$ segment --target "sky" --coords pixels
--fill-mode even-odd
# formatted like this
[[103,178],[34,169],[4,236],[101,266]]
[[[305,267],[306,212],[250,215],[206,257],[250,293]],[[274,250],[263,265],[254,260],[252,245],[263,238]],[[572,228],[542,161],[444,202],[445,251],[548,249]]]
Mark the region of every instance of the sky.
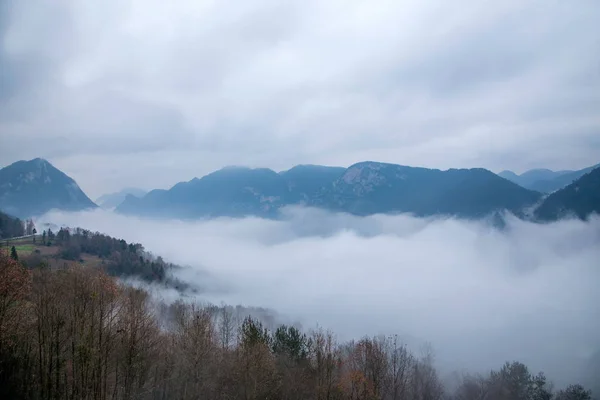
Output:
[[485,167],[497,172],[506,168],[519,172],[532,168],[579,169],[600,162],[600,4],[597,0],[555,1],[395,0],[308,0],[283,2],[272,0],[220,1],[105,0],[101,1],[7,0],[0,2],[0,166],[22,159],[45,158],[74,178],[92,198],[125,187],[164,188],[228,165],[262,166],[279,170],[306,163],[346,166],[358,161],[371,160],[445,169],[452,167]]
[[[510,218],[504,231],[493,229],[484,222],[447,219],[418,219],[406,215],[358,217],[312,209],[289,208],[284,219],[275,221],[256,218],[234,219],[223,218],[204,221],[177,221],[142,219],[115,214],[104,210],[76,213],[51,213],[41,219],[60,225],[80,226],[143,244],[148,251],[186,267],[177,272],[177,277],[202,290],[195,301],[268,308],[280,321],[300,323],[304,331],[320,327],[333,330],[340,341],[371,335],[399,335],[401,341],[416,350],[425,343],[431,343],[438,368],[446,375],[452,372],[488,373],[492,369],[498,369],[507,361],[522,361],[535,373],[542,371],[560,387],[568,383],[592,384],[589,360],[595,354],[600,361],[600,295],[598,291],[600,250],[600,219],[591,217],[590,221],[564,220],[550,224],[537,224]],[[153,289],[153,293],[167,301],[174,301],[173,292]]]

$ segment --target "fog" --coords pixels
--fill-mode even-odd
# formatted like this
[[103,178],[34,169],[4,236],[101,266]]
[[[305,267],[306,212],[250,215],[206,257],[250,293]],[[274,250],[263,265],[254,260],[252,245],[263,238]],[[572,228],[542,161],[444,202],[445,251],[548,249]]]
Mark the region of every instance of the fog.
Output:
[[170,262],[190,266],[177,273],[179,278],[203,288],[199,301],[271,308],[278,314],[299,322],[307,329],[320,326],[333,330],[341,340],[376,334],[398,334],[412,346],[429,341],[435,350],[437,366],[446,372],[455,370],[486,371],[513,360],[524,362],[535,372],[542,370],[559,385],[577,382],[592,355],[600,350],[600,291],[600,220],[596,218],[586,222],[570,220],[544,225],[508,218],[505,229],[497,230],[486,222],[463,221],[452,219],[419,219],[404,215],[359,217],[310,209],[292,208],[285,210],[283,219],[275,221],[256,218],[195,221],[170,221],[132,218],[103,211],[76,213],[49,213],[40,220],[61,225],[78,226],[143,244],[146,249]]

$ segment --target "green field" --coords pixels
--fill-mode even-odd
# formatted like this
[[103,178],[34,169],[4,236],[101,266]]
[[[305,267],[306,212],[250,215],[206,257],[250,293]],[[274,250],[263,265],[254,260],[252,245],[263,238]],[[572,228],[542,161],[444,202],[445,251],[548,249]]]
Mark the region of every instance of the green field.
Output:
[[32,253],[36,248],[36,244],[33,243],[33,238],[27,238],[23,239],[16,239],[18,240],[4,239],[0,240],[0,248],[5,249],[9,251],[12,246],[14,246],[19,256],[20,255],[28,255]]
[[6,246],[6,242],[2,242],[0,246],[1,249],[10,252],[11,247],[14,246],[19,256],[26,256],[31,254],[36,248],[36,246],[32,244],[24,244],[10,243],[9,246]]
[[14,246],[17,252],[32,252],[35,248],[35,246],[31,244],[25,244],[21,245],[16,245]]

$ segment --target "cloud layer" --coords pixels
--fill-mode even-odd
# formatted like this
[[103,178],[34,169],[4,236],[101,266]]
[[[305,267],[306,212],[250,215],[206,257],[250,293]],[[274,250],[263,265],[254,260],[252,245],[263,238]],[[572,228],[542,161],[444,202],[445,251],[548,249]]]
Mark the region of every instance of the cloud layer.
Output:
[[564,221],[544,226],[510,219],[505,230],[498,231],[481,222],[415,219],[407,216],[376,216],[360,218],[342,214],[328,214],[318,210],[290,209],[286,220],[274,221],[251,218],[241,220],[223,219],[196,222],[158,221],[131,218],[103,212],[47,215],[44,219],[72,226],[81,226],[145,244],[147,249],[171,261],[190,266],[180,273],[180,278],[206,288],[199,300],[266,307],[309,328],[319,325],[333,329],[342,339],[378,334],[399,334],[412,344],[430,341],[435,348],[439,365],[447,371],[462,368],[474,371],[486,371],[508,360],[521,360],[536,370],[543,370],[558,383],[577,381],[587,360],[600,349],[600,314],[599,303],[600,220],[595,219],[590,222]]
[[598,163],[600,116],[599,29],[600,5],[592,0],[576,3],[510,0],[501,2],[389,1],[292,1],[252,0],[243,2],[128,0],[95,2],[7,1],[0,6],[0,138],[0,158],[5,162],[40,156],[50,159],[77,179],[92,196],[135,184],[145,188],[164,187],[229,164],[286,168],[298,163],[348,164],[367,159],[443,168],[477,166],[522,170],[529,167],[576,168]]

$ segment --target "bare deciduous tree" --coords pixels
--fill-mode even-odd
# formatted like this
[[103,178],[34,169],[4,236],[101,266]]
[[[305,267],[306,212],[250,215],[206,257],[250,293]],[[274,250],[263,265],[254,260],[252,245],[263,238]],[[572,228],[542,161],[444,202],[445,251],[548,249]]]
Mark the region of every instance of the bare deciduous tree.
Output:
[[[62,268],[39,267],[31,273],[5,253],[0,253],[0,397],[13,399],[153,400],[180,399],[220,399],[409,400],[441,400],[446,395],[435,367],[431,347],[425,347],[420,357],[416,357],[396,337],[368,337],[340,345],[332,333],[319,329],[307,335],[294,326],[281,326],[269,331],[258,318],[248,317],[239,325],[236,317],[246,309],[179,302],[169,306],[155,306],[147,292],[122,285],[101,271],[70,263]],[[524,364],[512,362],[486,376],[464,376],[450,400],[591,400],[591,394],[580,385],[570,386],[553,397],[552,388],[543,374],[531,375]]]

